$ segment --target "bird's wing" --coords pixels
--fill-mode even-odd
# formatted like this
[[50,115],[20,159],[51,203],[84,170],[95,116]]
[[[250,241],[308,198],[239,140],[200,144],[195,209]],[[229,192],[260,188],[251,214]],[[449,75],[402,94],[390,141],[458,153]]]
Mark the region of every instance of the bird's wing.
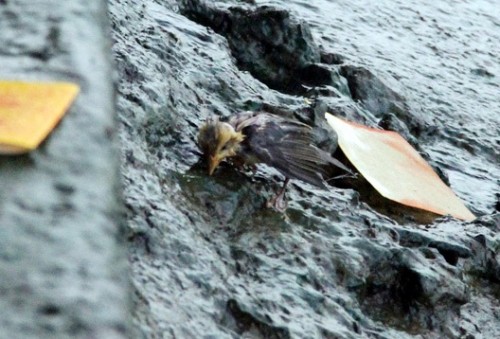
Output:
[[233,126],[233,127],[236,131],[240,131],[244,128],[254,123],[256,119],[255,116],[259,113],[249,111],[245,112],[237,113],[229,118],[228,123]]
[[245,142],[249,151],[251,152],[261,161],[280,170],[285,176],[302,180],[320,187],[325,187],[324,177],[325,175],[325,165],[333,164],[347,170],[342,164],[325,152],[320,150],[314,146],[310,127],[301,123],[265,114],[259,114],[251,118],[253,121],[242,130],[246,137]]
[[241,131],[247,127],[252,125],[257,126],[264,126],[270,122],[275,122],[282,126],[284,133],[288,132],[293,133],[298,132],[304,137],[309,137],[308,141],[312,142],[311,127],[307,125],[300,122],[288,119],[284,117],[263,112],[258,112],[246,111],[248,112],[243,112],[233,115],[227,122],[232,125],[236,131]]

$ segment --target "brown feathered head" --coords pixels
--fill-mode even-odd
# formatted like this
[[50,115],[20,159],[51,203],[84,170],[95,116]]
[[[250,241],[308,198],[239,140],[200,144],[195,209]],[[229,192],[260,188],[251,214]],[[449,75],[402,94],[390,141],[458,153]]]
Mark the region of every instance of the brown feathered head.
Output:
[[215,170],[222,160],[235,156],[237,153],[241,143],[244,139],[244,135],[240,132],[235,131],[233,127],[228,123],[219,121],[218,116],[214,116],[207,119],[207,120],[200,128],[198,136],[198,145],[208,162],[208,169],[209,175],[212,175]]

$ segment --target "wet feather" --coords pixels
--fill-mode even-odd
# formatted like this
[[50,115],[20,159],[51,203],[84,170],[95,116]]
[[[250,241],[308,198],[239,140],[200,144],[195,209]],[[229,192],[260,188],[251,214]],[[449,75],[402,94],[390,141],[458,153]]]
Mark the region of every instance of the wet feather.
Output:
[[[313,143],[312,128],[303,123],[267,113],[259,112],[243,112],[232,117],[225,123],[215,118],[210,119],[200,130],[199,137],[199,143],[200,147],[207,157],[218,164],[219,158],[230,157],[236,158],[247,164],[264,163],[277,169],[286,177],[298,179],[320,187],[325,187],[325,179],[328,165],[333,165],[345,171],[350,172],[344,165],[325,152],[317,148]],[[220,145],[222,123],[232,127],[232,131],[225,131],[225,139],[233,141],[228,145]]]

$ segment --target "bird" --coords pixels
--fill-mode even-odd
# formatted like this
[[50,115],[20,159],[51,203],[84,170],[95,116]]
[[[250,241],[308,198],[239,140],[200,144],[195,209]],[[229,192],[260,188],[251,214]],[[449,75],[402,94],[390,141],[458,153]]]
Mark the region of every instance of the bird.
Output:
[[329,165],[335,166],[352,175],[352,171],[328,153],[314,146],[312,130],[310,126],[292,119],[265,112],[256,112],[248,111],[235,114],[225,121],[221,120],[218,116],[210,116],[199,128],[197,143],[207,161],[208,172],[211,176],[222,161],[227,161],[238,167],[246,166],[255,169],[257,164],[263,163],[275,168],[285,176],[284,184],[274,197],[267,201],[267,207],[273,207],[280,212],[286,210],[287,204],[284,199],[286,187],[290,179],[297,179],[321,188],[327,188],[325,180]]

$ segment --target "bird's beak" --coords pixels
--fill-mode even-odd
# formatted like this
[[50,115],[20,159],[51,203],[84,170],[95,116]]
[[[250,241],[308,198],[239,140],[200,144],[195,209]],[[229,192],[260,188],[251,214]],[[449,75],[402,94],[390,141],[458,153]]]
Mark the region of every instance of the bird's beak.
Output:
[[208,168],[210,177],[218,166],[222,159],[220,158],[216,155],[209,157],[209,161]]

